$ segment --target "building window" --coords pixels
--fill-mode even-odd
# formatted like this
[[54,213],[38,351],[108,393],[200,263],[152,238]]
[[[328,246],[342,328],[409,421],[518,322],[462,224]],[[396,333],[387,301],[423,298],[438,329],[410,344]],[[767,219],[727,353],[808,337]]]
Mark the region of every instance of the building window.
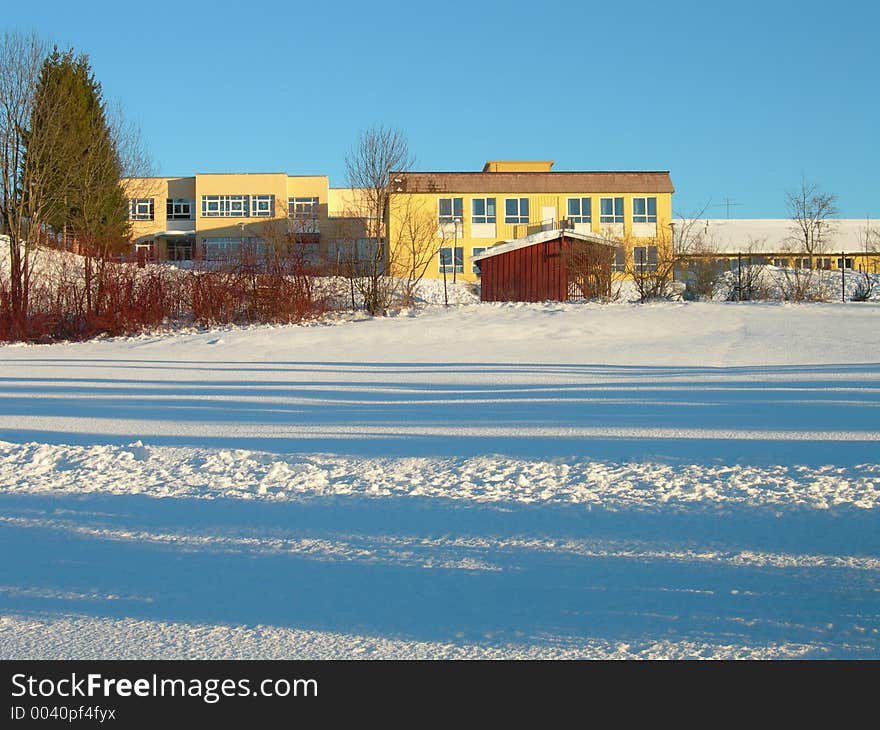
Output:
[[270,195],[251,195],[250,206],[251,216],[256,217],[272,217],[274,214],[274,196]]
[[150,221],[154,220],[154,198],[142,198],[140,199],[131,199],[129,202],[130,206],[129,217],[130,220]]
[[505,201],[505,223],[514,224],[529,223],[529,198],[507,198]]
[[377,240],[364,238],[355,240],[333,240],[328,243],[328,260],[340,263],[351,263],[369,261],[378,261],[384,259],[384,252]]
[[288,214],[290,218],[305,219],[316,218],[318,213],[319,197],[293,197],[288,199]]
[[[442,247],[440,250],[440,273],[463,273],[463,247]],[[453,258],[453,250],[454,252],[454,261]]]
[[612,270],[618,272],[624,272],[626,269],[625,249],[621,246],[615,248],[615,257],[612,266]]
[[592,219],[591,212],[591,198],[568,198],[567,205],[567,219],[575,223],[591,223]]
[[843,268],[850,269],[854,269],[853,263],[853,259],[848,257],[844,258],[838,257],[837,260],[837,268],[839,269]]
[[472,201],[472,224],[496,223],[496,198],[474,198]]
[[617,223],[623,223],[624,219],[623,206],[623,197],[617,197],[615,198],[600,198],[600,223],[606,224]]
[[446,223],[463,222],[463,199],[459,197],[455,198],[438,198],[438,219],[441,224]]
[[[474,247],[472,250],[472,257],[475,257],[483,253],[488,247]],[[481,272],[480,266],[480,262],[472,262],[472,272],[479,275]]]
[[166,246],[166,254],[168,259],[173,260],[191,260],[193,244],[192,239],[188,239],[178,240],[172,239],[167,241]]
[[[827,257],[823,258],[816,258],[816,268],[826,270],[831,269],[831,259]],[[805,261],[809,261],[809,259],[804,259]]]
[[250,196],[244,195],[206,195],[202,197],[202,217],[249,217],[249,200]]
[[254,254],[261,255],[266,252],[266,245],[262,238],[254,237],[212,237],[204,239],[205,259],[214,261],[235,258],[242,254]]
[[[656,223],[656,197],[637,197],[633,199],[633,223]],[[621,215],[622,213],[622,203],[621,205]]]
[[633,246],[633,261],[636,272],[653,271],[657,270],[657,246]]
[[167,199],[166,204],[166,216],[168,220],[192,220],[194,217],[194,201],[190,199]]

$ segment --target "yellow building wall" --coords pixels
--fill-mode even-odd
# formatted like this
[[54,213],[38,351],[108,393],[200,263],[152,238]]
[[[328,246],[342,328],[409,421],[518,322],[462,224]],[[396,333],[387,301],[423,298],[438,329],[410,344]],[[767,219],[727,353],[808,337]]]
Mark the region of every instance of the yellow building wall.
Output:
[[320,231],[325,227],[321,223],[327,219],[329,211],[329,180],[327,176],[287,176],[287,198],[308,197],[318,198],[318,208],[316,212],[316,218]]
[[332,217],[348,217],[369,210],[370,206],[369,201],[363,189],[343,187],[345,188],[330,188],[328,202],[329,215]]
[[[623,241],[630,261],[632,245],[644,245],[651,240],[651,245],[668,246],[671,240],[672,201],[671,193],[573,193],[500,193],[494,192],[461,194],[451,193],[428,193],[396,194],[391,197],[388,219],[388,238],[391,246],[400,240],[403,221],[415,210],[431,215],[437,223],[439,213],[438,202],[440,198],[463,198],[463,221],[456,232],[450,224],[443,231],[438,223],[436,247],[456,245],[464,249],[463,272],[457,273],[455,277],[474,282],[479,278],[473,271],[471,260],[474,248],[487,248],[504,241],[522,237],[540,230],[541,223],[546,217],[558,221],[567,217],[567,202],[569,198],[591,198],[591,221],[590,232]],[[647,237],[634,234],[632,215],[634,197],[653,197],[657,199],[657,221],[654,235]],[[496,198],[496,222],[494,235],[489,238],[475,237],[475,226],[472,222],[472,202],[473,198]],[[621,232],[611,233],[600,221],[600,198],[624,198],[624,221]],[[529,224],[504,224],[506,198],[527,198],[529,202]],[[443,277],[438,255],[435,262],[428,267],[425,274],[427,278]],[[391,254],[392,261],[401,259],[400,255]]]
[[122,186],[128,199],[147,199],[152,198],[154,202],[154,220],[148,221],[129,220],[132,241],[138,242],[150,239],[158,233],[166,230],[166,200],[169,196],[168,191],[169,178],[159,177],[152,177],[148,178],[131,178],[122,180]]
[[[207,238],[267,238],[287,235],[288,199],[296,197],[318,197],[318,225],[328,217],[329,181],[327,176],[289,176],[285,173],[208,173],[187,177],[132,178],[121,181],[128,198],[152,198],[154,202],[154,219],[150,221],[130,221],[132,241],[136,243],[154,241],[156,255],[163,259],[167,251],[166,239],[159,235],[168,230],[196,230],[196,256]],[[274,207],[272,216],[255,216],[231,217],[202,215],[202,198],[206,195],[273,195]],[[189,221],[167,221],[166,202],[168,198],[193,200],[193,219]]]
[[[203,245],[205,238],[228,237],[263,238],[266,233],[265,228],[268,221],[287,218],[288,177],[285,173],[239,173],[237,174],[200,174],[196,175],[195,199],[197,246]],[[273,216],[224,217],[202,216],[202,197],[208,195],[271,195],[275,198]]]
[[321,228],[321,252],[331,264],[334,259],[333,251],[336,245],[342,242],[351,242],[375,236],[375,225],[371,225],[368,218],[371,207],[369,197],[364,189],[347,188],[330,188],[328,199],[328,218],[326,226]]

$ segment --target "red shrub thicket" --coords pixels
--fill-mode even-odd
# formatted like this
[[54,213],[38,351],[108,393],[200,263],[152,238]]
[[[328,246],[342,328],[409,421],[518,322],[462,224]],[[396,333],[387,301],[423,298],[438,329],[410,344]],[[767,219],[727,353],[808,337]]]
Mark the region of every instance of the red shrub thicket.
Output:
[[169,264],[138,266],[136,262],[54,252],[43,252],[32,274],[28,295],[27,317],[24,323],[12,322],[9,278],[0,269],[0,341],[22,340],[40,342],[86,339],[100,335],[128,335],[163,326],[269,323],[292,323],[319,316],[331,308],[332,297],[318,293],[314,271],[293,257],[251,260],[238,257],[220,262],[209,262],[186,269]]

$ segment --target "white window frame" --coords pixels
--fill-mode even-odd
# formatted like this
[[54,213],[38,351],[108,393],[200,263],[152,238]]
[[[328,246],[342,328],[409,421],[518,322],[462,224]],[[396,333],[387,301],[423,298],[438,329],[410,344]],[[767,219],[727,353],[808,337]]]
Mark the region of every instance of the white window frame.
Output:
[[[529,197],[517,197],[515,198],[504,198],[504,220],[505,224],[528,224],[530,212]],[[513,201],[516,205],[516,214],[508,213],[508,203]],[[525,207],[525,213],[523,213],[523,207]]]
[[250,217],[274,217],[274,204],[275,200],[273,195],[250,195]]
[[[632,220],[634,224],[643,223],[657,223],[657,197],[643,196],[645,197],[634,197],[632,200]],[[644,213],[636,213],[638,201],[643,205]],[[651,213],[651,203],[653,203],[654,214]]]
[[[568,197],[566,204],[566,219],[574,223],[588,224],[592,223],[592,197]],[[572,203],[577,203],[578,214],[571,214]],[[588,213],[584,214],[584,202]]]
[[139,221],[153,221],[155,208],[154,203],[154,198],[137,198],[129,200],[129,219]]
[[[472,218],[472,224],[495,224],[497,219],[497,203],[496,198],[484,197],[482,198],[474,198],[471,200]],[[481,215],[477,214],[476,210],[478,202],[482,203],[484,213]],[[489,215],[489,200],[493,209],[493,213]]]
[[[600,200],[600,224],[612,224],[624,222],[624,197],[602,197]],[[604,205],[606,201],[610,201],[612,211],[610,215],[603,212]]]
[[312,196],[304,196],[300,197],[288,197],[288,217],[303,220],[317,217],[319,202],[319,198]]
[[203,195],[201,199],[201,213],[202,217],[224,217],[245,218],[250,217],[249,212],[250,195]]
[[[438,206],[438,221],[439,225],[457,223],[463,223],[464,215],[464,203],[462,197],[442,197],[437,200]],[[449,204],[450,214],[444,214],[440,211],[444,202]]]
[[[442,246],[438,253],[438,265],[440,273],[464,273],[463,261],[464,262],[463,246]],[[451,257],[451,264],[444,264],[444,252],[452,252]]]
[[168,198],[166,201],[166,216],[167,220],[194,220],[194,200],[190,199],[176,199]]

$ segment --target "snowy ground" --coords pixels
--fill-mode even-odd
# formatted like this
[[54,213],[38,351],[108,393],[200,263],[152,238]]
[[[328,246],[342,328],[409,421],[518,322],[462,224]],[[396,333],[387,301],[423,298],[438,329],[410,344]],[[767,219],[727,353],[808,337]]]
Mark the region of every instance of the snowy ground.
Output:
[[646,305],[434,305],[394,317],[298,327],[254,327],[61,345],[0,347],[0,658],[497,658],[827,658],[880,658],[880,305],[816,305],[669,303]]

